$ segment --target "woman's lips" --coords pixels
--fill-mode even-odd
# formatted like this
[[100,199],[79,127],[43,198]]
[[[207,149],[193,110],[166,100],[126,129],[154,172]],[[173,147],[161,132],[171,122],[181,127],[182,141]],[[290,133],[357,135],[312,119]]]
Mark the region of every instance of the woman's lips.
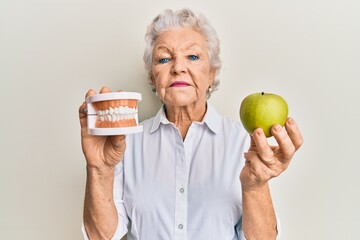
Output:
[[171,87],[186,87],[191,85],[186,82],[182,81],[175,81],[177,82],[173,82],[170,86]]

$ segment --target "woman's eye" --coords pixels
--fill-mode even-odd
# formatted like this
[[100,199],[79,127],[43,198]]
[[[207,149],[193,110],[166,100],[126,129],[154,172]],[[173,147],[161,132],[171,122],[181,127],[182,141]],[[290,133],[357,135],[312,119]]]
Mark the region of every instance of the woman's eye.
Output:
[[164,64],[169,62],[171,60],[168,58],[161,58],[161,60],[160,58],[158,62],[161,64]]
[[188,58],[189,60],[194,61],[199,59],[199,57],[195,55],[189,55]]

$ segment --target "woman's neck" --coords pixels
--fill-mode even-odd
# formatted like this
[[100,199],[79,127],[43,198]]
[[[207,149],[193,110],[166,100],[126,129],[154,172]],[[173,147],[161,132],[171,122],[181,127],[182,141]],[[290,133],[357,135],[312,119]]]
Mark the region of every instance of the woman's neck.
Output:
[[195,105],[178,107],[170,106],[165,105],[165,109],[167,118],[170,122],[173,122],[180,131],[181,134],[184,141],[189,128],[192,123],[192,122],[196,121],[201,122],[206,112],[207,107],[206,106],[206,102],[203,104],[199,104]]

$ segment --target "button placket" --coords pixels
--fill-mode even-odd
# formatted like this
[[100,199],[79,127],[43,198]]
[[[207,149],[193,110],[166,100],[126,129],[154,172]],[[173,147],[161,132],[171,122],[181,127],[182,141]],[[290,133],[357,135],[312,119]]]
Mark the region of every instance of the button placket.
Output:
[[175,240],[186,240],[187,236],[186,228],[187,218],[187,197],[184,190],[184,186],[187,186],[187,180],[188,176],[186,164],[186,156],[185,152],[184,143],[180,135],[176,142],[177,146],[176,175],[176,189],[175,216]]
[[176,189],[177,187],[176,195],[175,218],[175,240],[187,240],[187,221],[188,199],[187,192],[185,189],[188,185],[189,172],[189,168],[191,163],[192,141],[192,137],[194,133],[193,125],[191,125],[188,131],[188,137],[183,141],[180,134],[176,142],[177,146],[176,179]]

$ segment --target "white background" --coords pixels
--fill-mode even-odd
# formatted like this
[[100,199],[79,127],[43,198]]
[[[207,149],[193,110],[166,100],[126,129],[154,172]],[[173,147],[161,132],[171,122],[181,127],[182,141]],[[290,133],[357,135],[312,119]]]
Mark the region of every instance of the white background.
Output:
[[301,126],[305,141],[286,173],[271,181],[274,204],[282,222],[284,240],[359,239],[360,213],[360,196],[359,191],[360,161],[359,154],[360,96],[360,2],[356,0],[301,0],[211,1],[207,0],[183,1],[161,0],[157,1],[35,0],[2,0],[0,4],[0,155],[0,239],[57,240],[80,239],[85,178],[85,162],[81,151],[77,110],[88,88],[100,89],[104,85],[117,89],[141,92],[144,98],[140,105],[141,120],[151,116],[159,109],[159,103],[147,84],[142,59],[146,27],[155,16],[166,8],[178,9],[182,7],[189,7],[206,15],[217,31],[221,42],[223,64],[220,89],[211,96],[210,102],[223,114],[238,121],[239,104],[247,94],[262,91],[280,94],[288,101],[290,113]]

